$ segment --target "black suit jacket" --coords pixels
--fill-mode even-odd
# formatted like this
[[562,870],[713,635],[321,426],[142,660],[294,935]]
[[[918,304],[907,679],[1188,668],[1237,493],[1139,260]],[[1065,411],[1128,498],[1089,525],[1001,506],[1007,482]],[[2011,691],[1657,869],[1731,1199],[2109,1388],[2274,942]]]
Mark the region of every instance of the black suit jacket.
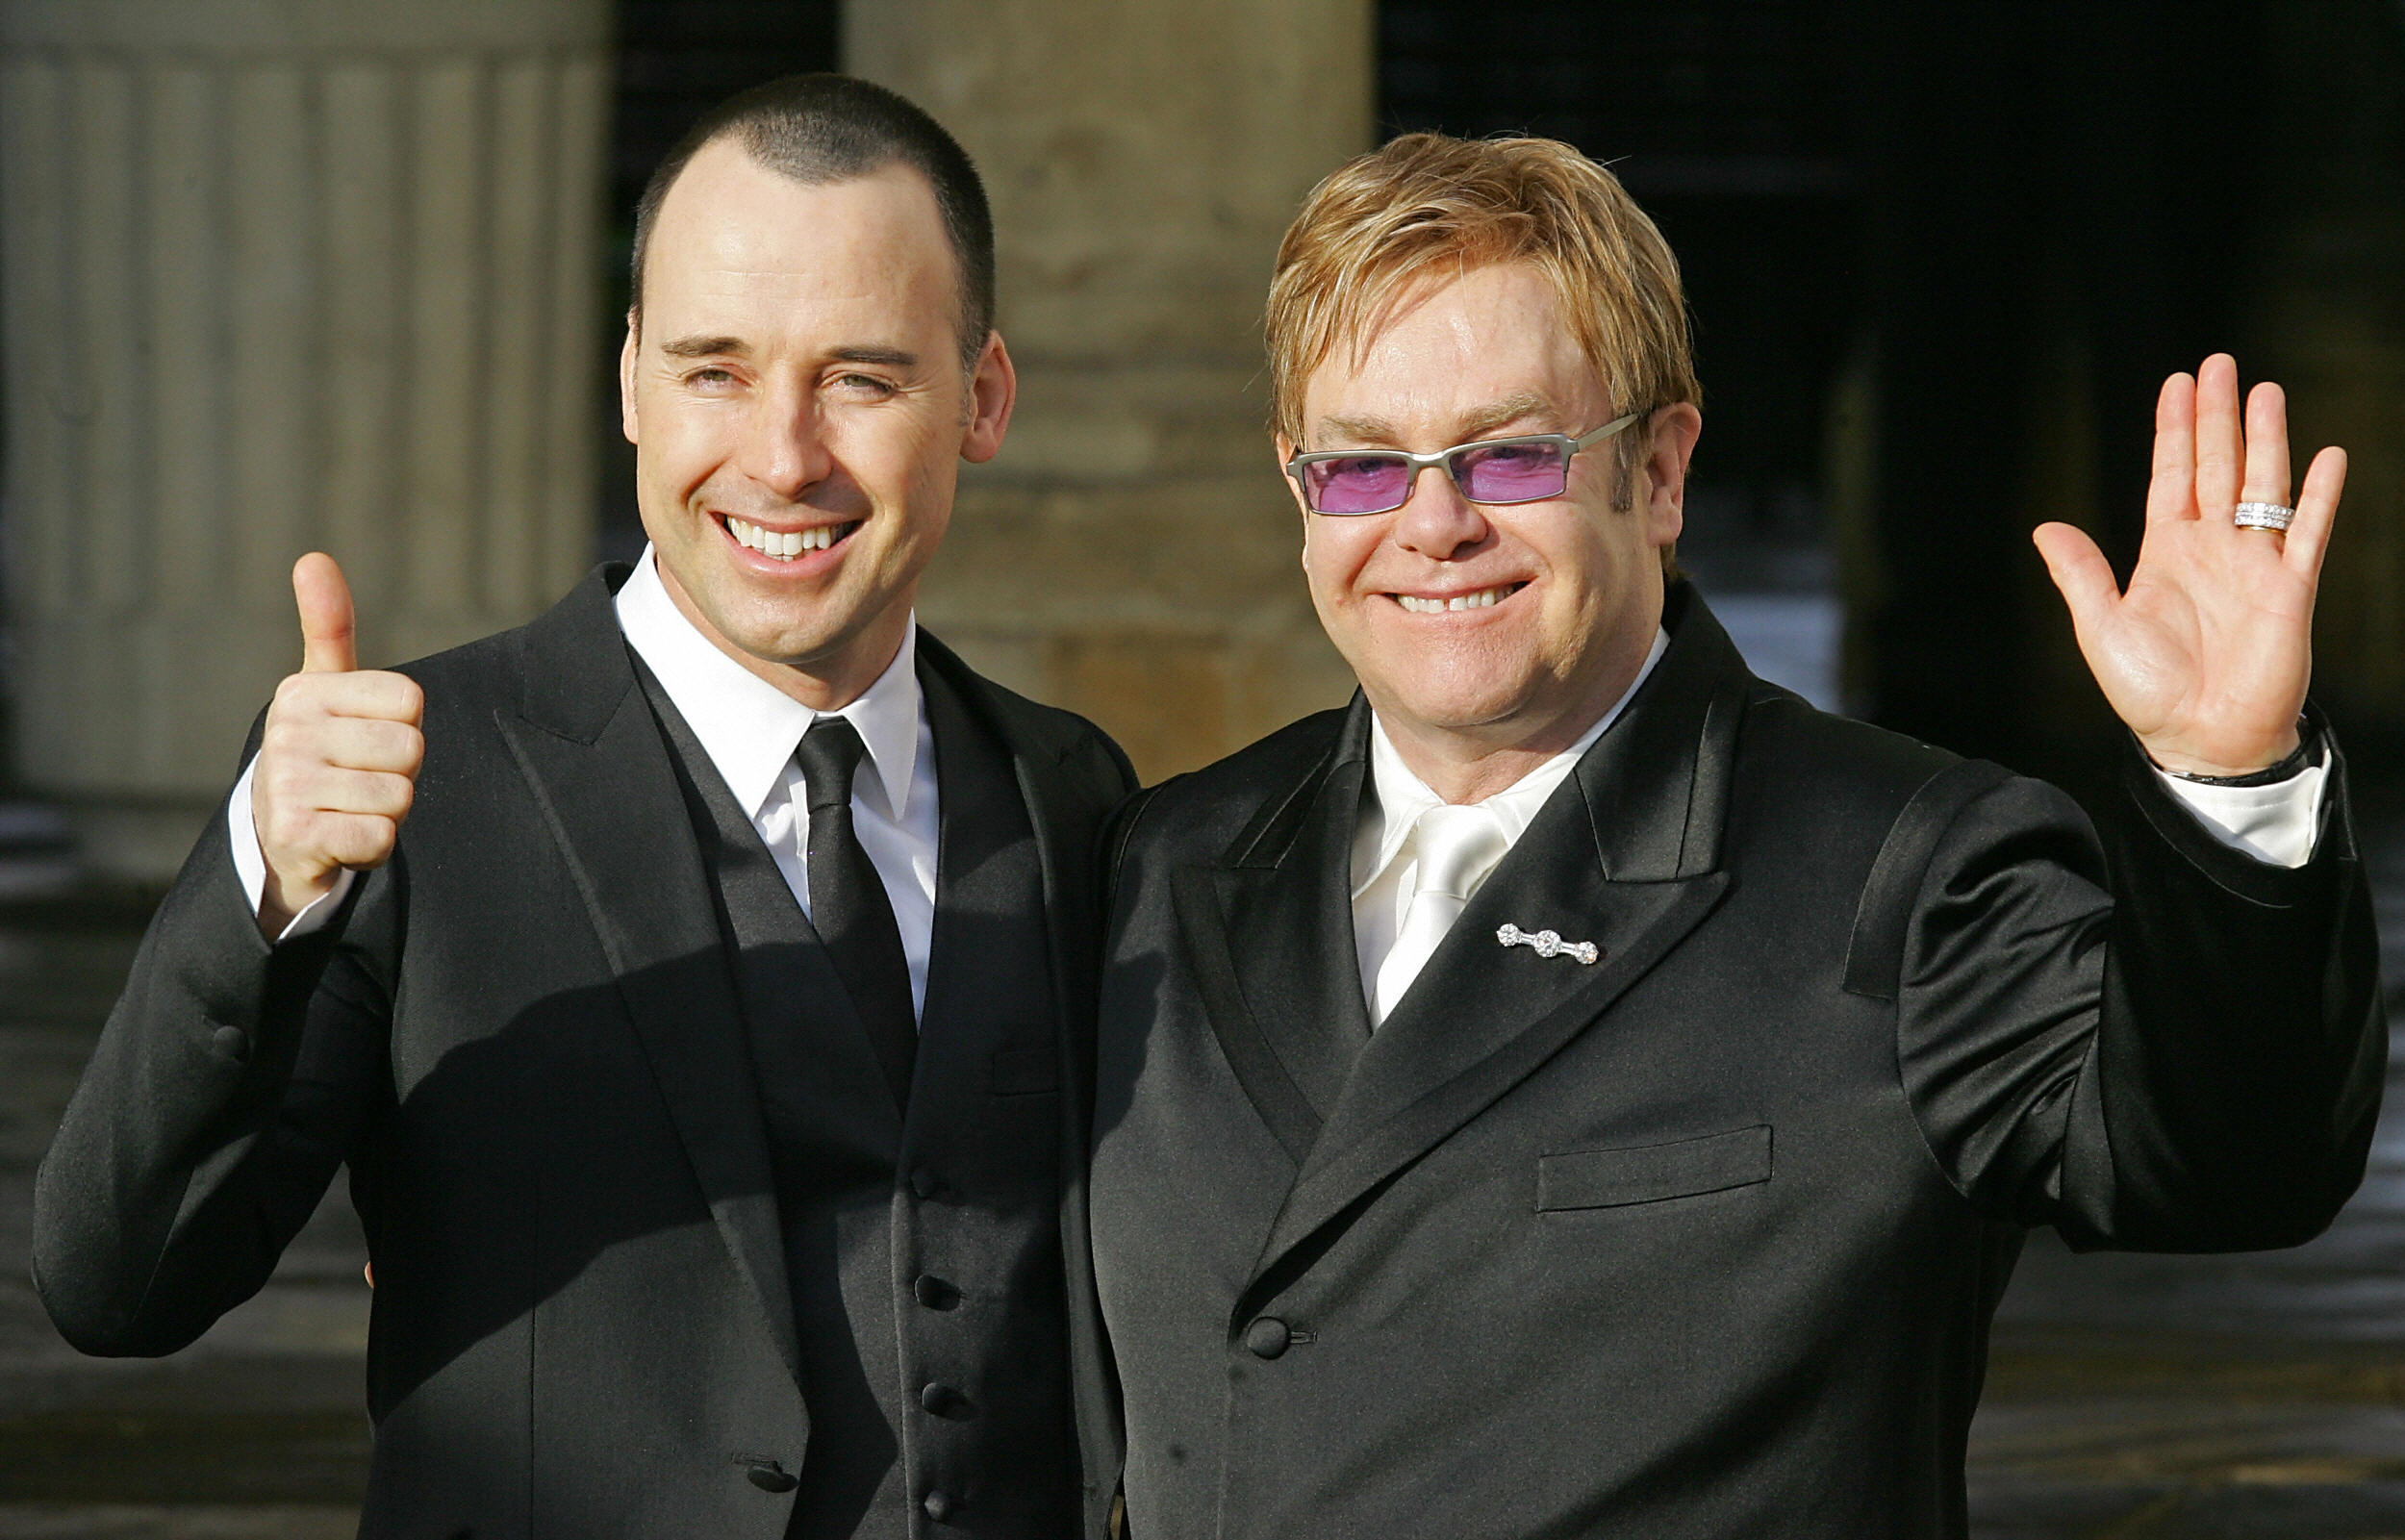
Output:
[[[746,1478],[755,1465],[798,1471],[808,1433],[776,1205],[734,982],[691,819],[610,604],[623,570],[598,572],[535,623],[406,668],[425,688],[427,755],[394,859],[364,880],[330,931],[270,949],[256,932],[218,819],[160,909],[38,1180],[37,1285],[63,1333],[90,1353],[175,1351],[258,1288],[344,1161],[377,1270],[367,1389],[377,1434],[364,1532],[397,1535],[779,1535],[791,1502]],[[1063,1161],[1058,1189],[1091,1531],[1101,1532],[1116,1465],[1087,1267],[1084,1185],[1097,912],[1091,859],[1100,826],[1133,780],[1116,747],[1087,722],[993,687],[923,632],[920,655],[1007,747],[1039,846],[1059,1033]],[[981,1134],[975,1118],[928,1132],[928,1159],[974,1166]],[[922,1081],[945,1044],[922,1045]]]
[[[1367,706],[1310,718],[1208,770],[1156,788],[1123,817],[1101,1015],[1093,1213],[1098,1279],[1125,1400],[1128,1524],[1139,1540],[1329,1536],[1532,1537],[1948,1536],[1965,1532],[1962,1462],[1993,1308],[2028,1225],[2054,1224],[2077,1246],[2212,1250],[2292,1245],[2321,1228],[2361,1177],[2385,1055],[2369,905],[2341,783],[2311,865],[2280,871],[2221,847],[2134,761],[2127,812],[2106,847],[2058,791],[1834,717],[1751,676],[1701,602],[1676,592],[1663,663],[1532,822],[1374,1038],[1361,1001],[1351,921],[1348,855],[1366,773]],[[1594,964],[1498,942],[1505,923],[1599,946]]]

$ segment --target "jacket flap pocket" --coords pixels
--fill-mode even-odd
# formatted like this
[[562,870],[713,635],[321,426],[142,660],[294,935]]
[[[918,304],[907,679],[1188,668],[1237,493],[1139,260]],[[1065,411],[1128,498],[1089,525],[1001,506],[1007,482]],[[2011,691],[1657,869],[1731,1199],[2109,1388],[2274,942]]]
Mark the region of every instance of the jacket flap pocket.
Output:
[[1540,1211],[1617,1206],[1705,1194],[1768,1181],[1772,1171],[1772,1128],[1766,1124],[1657,1146],[1569,1152],[1544,1156],[1538,1160],[1537,1207]]
[[1059,1067],[1056,1053],[1050,1047],[1023,1049],[1006,1048],[996,1051],[992,1061],[992,1092],[1000,1096],[1025,1095],[1057,1091],[1059,1083]]

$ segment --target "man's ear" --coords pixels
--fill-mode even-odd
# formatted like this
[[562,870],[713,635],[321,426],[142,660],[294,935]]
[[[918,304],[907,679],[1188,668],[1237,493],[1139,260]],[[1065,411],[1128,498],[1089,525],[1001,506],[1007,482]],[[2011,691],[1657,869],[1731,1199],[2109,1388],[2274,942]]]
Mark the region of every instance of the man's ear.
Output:
[[1307,524],[1309,510],[1304,499],[1301,486],[1286,470],[1287,465],[1297,451],[1292,442],[1281,431],[1273,435],[1273,446],[1279,478]]
[[1296,451],[1293,443],[1281,431],[1273,435],[1273,445],[1280,480],[1295,502],[1302,520],[1303,539],[1298,547],[1298,558],[1307,571],[1309,565],[1309,539],[1312,526],[1309,510],[1304,498],[1302,488],[1293,476],[1286,474],[1286,466]]
[[963,459],[978,465],[990,461],[1000,449],[1015,404],[1016,371],[999,331],[991,331],[970,379],[968,414],[960,454]]
[[1673,545],[1683,530],[1684,484],[1688,466],[1701,431],[1701,413],[1692,403],[1677,402],[1658,409],[1648,420],[1649,444],[1645,458],[1636,466],[1643,506],[1638,510],[1648,522],[1647,541],[1657,547]]
[[639,427],[635,389],[635,372],[639,347],[640,321],[637,313],[630,311],[627,319],[627,330],[621,348],[618,370],[621,411],[621,431],[629,443],[640,443]]

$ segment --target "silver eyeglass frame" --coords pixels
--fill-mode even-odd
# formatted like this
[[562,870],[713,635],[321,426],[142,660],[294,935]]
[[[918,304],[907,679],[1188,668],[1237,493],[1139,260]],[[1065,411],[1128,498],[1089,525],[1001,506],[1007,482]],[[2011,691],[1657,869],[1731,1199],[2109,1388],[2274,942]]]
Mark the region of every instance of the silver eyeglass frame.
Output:
[[[1570,466],[1577,453],[1614,435],[1634,422],[1641,414],[1631,412],[1579,437],[1560,434],[1519,435],[1466,442],[1427,454],[1388,448],[1299,452],[1290,457],[1283,468],[1296,483],[1304,507],[1314,514],[1336,518],[1371,517],[1404,508],[1415,492],[1420,476],[1428,467],[1444,467],[1451,457],[1468,450],[1526,444],[1555,444],[1563,450],[1564,492],[1512,499],[1473,499],[1449,467],[1446,474],[1465,500],[1491,507],[1547,500],[1566,493]],[[1346,512],[1330,512],[1312,507],[1304,472],[1311,465],[1371,456],[1403,461],[1409,468],[1403,500],[1387,508]]]

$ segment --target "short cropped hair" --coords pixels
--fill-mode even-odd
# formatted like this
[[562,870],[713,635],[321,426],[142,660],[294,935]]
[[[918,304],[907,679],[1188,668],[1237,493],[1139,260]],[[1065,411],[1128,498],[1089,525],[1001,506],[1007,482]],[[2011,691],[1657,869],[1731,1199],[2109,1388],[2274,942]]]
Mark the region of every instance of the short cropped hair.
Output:
[[[1533,138],[1472,139],[1419,132],[1400,137],[1334,170],[1312,190],[1280,243],[1265,315],[1276,430],[1297,446],[1304,445],[1304,394],[1309,375],[1339,346],[1357,347],[1426,280],[1501,263],[1531,263],[1551,281],[1563,316],[1620,412],[1645,414],[1670,403],[1698,401],[1687,316],[1677,263],[1658,229],[1608,170],[1561,141]],[[1624,474],[1644,457],[1648,437],[1641,422],[1616,440]]]
[[982,181],[967,153],[934,118],[897,92],[864,80],[836,73],[805,73],[783,77],[730,97],[702,116],[657,165],[637,205],[632,258],[630,318],[639,329],[649,236],[669,190],[696,153],[721,139],[735,139],[756,164],[804,185],[823,185],[864,176],[892,164],[907,165],[927,177],[960,274],[960,343],[964,367],[974,367],[995,322],[996,290],[993,221]]

